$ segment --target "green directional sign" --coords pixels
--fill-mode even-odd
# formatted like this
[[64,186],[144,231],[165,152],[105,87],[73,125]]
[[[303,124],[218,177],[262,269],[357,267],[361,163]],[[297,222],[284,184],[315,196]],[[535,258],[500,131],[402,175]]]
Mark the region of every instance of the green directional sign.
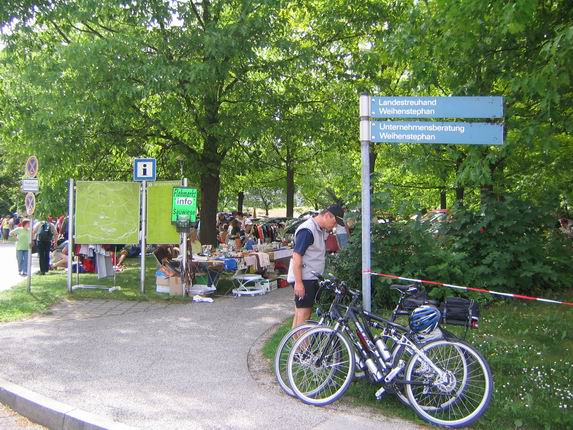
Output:
[[197,189],[184,187],[174,187],[172,195],[172,203],[171,222],[174,223],[177,221],[179,215],[187,215],[192,222],[196,221],[197,201]]

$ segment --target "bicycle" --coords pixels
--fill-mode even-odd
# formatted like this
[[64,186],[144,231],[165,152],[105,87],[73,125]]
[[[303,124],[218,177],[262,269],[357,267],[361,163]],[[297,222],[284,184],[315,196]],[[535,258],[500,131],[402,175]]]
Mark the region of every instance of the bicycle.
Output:
[[[288,356],[294,344],[303,333],[319,325],[330,325],[331,320],[330,313],[332,306],[340,303],[344,296],[336,294],[328,310],[325,310],[319,305],[315,311],[320,320],[309,320],[304,324],[294,328],[285,334],[278,345],[274,360],[274,369],[276,378],[279,385],[284,392],[291,396],[295,396],[288,382],[288,378],[286,369],[287,365]],[[413,284],[408,285],[391,285],[390,288],[397,290],[400,295],[398,302],[392,313],[390,321],[394,322],[399,316],[410,315],[406,307],[406,300],[418,294],[418,287]],[[333,276],[329,274],[330,279],[325,279],[317,273],[315,275],[319,280],[319,288],[315,302],[320,304],[320,297],[324,292],[329,290],[335,292],[338,280]],[[443,337],[452,339],[457,337],[452,333],[446,330],[442,329],[437,337],[435,333],[431,339],[435,340]],[[396,389],[395,394],[402,403],[409,405],[406,394]],[[355,375],[362,377],[365,375],[365,369],[358,364],[358,370]],[[417,340],[421,344],[426,343],[429,339],[419,336]],[[432,304],[437,305],[437,302],[429,300],[423,300],[422,303]]]
[[[276,378],[279,385],[284,392],[291,396],[295,396],[287,381],[288,377],[286,371],[287,360],[293,345],[303,333],[319,325],[328,325],[330,321],[330,315],[328,311],[323,311],[320,306],[316,309],[316,313],[319,318],[318,321],[312,320],[308,320],[305,324],[295,327],[285,334],[278,345],[274,360],[274,369]],[[326,290],[332,289],[332,284],[330,280],[320,278],[319,287],[315,301],[318,304],[320,295]],[[339,298],[335,296],[335,301]]]
[[[359,305],[361,292],[347,289],[343,281],[335,284],[336,298],[329,311],[333,327],[318,326],[305,332],[292,346],[287,362],[287,373],[290,387],[296,396],[305,403],[317,406],[327,405],[337,400],[345,393],[353,379],[355,366],[365,370],[370,382],[381,385],[375,395],[378,400],[386,393],[404,391],[409,404],[421,418],[433,424],[449,427],[464,427],[474,422],[486,411],[491,399],[493,382],[489,365],[479,352],[459,339],[438,333],[436,338],[421,342],[415,330],[363,310]],[[349,305],[341,305],[342,299],[348,295],[351,299]],[[380,330],[380,334],[374,335],[371,328]]]

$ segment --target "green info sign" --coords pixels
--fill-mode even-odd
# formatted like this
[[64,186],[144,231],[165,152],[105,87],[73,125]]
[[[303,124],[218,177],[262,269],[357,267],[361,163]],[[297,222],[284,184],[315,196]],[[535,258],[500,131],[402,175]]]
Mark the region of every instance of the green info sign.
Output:
[[171,222],[175,223],[180,215],[186,215],[190,221],[194,222],[196,220],[197,202],[197,189],[184,187],[174,187],[172,195],[172,205]]

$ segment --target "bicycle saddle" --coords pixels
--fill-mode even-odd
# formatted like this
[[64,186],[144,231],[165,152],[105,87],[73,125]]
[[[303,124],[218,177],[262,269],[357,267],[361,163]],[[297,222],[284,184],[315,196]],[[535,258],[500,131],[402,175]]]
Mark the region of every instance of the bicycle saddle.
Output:
[[389,287],[392,289],[397,290],[401,292],[406,294],[411,295],[417,294],[418,290],[418,287],[414,285],[416,284],[402,285],[398,284],[394,284]]

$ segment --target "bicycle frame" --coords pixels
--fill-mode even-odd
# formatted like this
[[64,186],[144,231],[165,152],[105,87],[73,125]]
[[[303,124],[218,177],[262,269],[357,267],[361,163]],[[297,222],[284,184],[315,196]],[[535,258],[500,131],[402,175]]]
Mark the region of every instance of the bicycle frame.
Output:
[[[339,332],[346,334],[359,354],[358,360],[358,366],[364,370],[368,369],[375,382],[381,382],[390,383],[403,368],[405,363],[399,363],[405,349],[409,350],[414,354],[418,354],[424,362],[434,370],[441,378],[445,373],[435,365],[416,345],[406,334],[410,332],[408,328],[394,322],[397,317],[401,301],[394,311],[391,320],[379,316],[363,310],[356,305],[359,300],[359,294],[354,294],[351,303],[347,306],[340,304],[340,300],[335,300],[329,309],[330,318],[336,322],[333,328],[333,334],[328,341],[317,363],[321,363],[335,337],[334,333]],[[376,344],[375,338],[369,327],[383,330],[381,335],[385,350],[388,354],[384,354],[384,350],[380,351],[380,346]],[[395,350],[394,354],[390,354],[385,339],[391,339],[399,348]],[[352,330],[349,322],[356,326],[356,333]],[[403,383],[412,383],[409,381],[399,381]]]

